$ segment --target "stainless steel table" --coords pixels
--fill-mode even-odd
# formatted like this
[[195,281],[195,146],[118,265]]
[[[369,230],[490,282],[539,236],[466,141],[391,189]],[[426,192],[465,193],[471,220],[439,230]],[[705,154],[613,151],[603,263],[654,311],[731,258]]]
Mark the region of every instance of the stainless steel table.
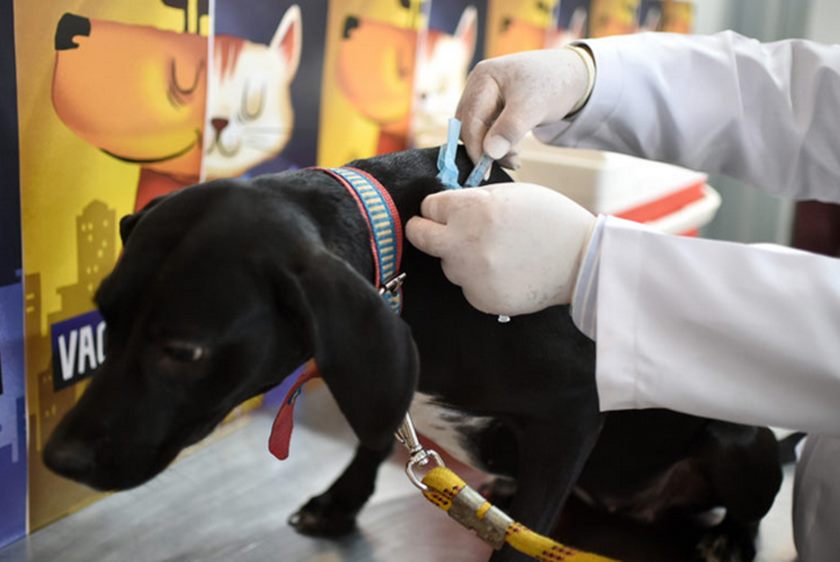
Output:
[[[1,550],[0,561],[89,562],[202,561],[362,562],[478,562],[487,560],[491,550],[423,499],[403,474],[401,455],[382,467],[375,495],[359,516],[359,532],[338,541],[322,540],[301,536],[286,524],[286,517],[311,496],[327,488],[352,456],[354,440],[326,391],[306,392],[298,407],[290,457],[284,462],[277,461],[266,449],[273,416],[269,411],[258,411],[223,436],[189,454],[146,485],[130,491],[114,494]],[[790,497],[789,476],[772,515],[763,523],[760,562],[790,561],[793,557],[789,527]]]

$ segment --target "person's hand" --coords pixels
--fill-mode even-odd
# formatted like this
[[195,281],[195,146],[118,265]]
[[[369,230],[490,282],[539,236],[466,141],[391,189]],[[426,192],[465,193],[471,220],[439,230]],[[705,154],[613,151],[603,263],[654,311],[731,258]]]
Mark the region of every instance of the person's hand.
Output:
[[[548,50],[524,52],[481,61],[470,74],[455,114],[462,121],[461,137],[472,160],[476,163],[484,153],[508,167],[517,167],[516,155],[512,150],[525,134],[537,126],[558,122],[588,99],[594,79],[594,67],[589,53],[582,48],[563,48]],[[589,65],[584,61],[589,56]]]
[[506,183],[468,189],[447,191],[428,196],[421,205],[422,217],[414,217],[406,224],[406,236],[415,247],[441,259],[444,273],[451,282],[462,287],[466,299],[476,308],[486,313],[512,316],[536,312],[553,305],[570,303],[583,253],[587,247],[596,219],[590,212],[561,194],[534,184]]

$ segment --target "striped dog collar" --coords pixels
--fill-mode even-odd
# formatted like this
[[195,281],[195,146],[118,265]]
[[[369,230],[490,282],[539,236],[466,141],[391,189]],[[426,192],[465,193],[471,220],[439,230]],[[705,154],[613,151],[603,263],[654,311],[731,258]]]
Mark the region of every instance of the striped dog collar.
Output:
[[[382,185],[371,175],[357,168],[343,167],[339,168],[310,168],[328,174],[340,183],[353,198],[366,222],[370,233],[370,245],[375,267],[375,283],[379,292],[397,314],[401,311],[402,296],[401,285],[403,277],[399,272],[402,253],[403,233],[400,218],[392,199]],[[293,427],[293,407],[304,383],[311,379],[319,376],[314,360],[310,359],[285,378],[280,387],[283,398],[274,422],[269,440],[269,451],[281,461],[288,457],[291,434]]]
[[370,237],[370,244],[375,266],[375,285],[395,312],[400,313],[402,297],[398,282],[395,287],[394,281],[398,279],[403,246],[403,229],[395,204],[388,193],[378,180],[365,171],[351,167],[338,168],[313,168],[326,173],[338,181],[354,199],[368,226]]

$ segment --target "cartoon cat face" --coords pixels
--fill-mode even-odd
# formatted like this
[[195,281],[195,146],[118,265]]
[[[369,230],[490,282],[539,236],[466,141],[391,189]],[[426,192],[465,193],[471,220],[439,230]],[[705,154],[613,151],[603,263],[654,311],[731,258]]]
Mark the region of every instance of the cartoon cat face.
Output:
[[582,5],[574,8],[566,23],[549,32],[546,44],[546,48],[559,48],[579,40],[586,36],[586,28],[588,16],[587,7]]
[[450,35],[439,31],[431,30],[422,49],[417,71],[415,101],[412,122],[412,137],[415,146],[430,146],[445,143],[447,120],[454,115],[461,94],[465,85],[470,63],[473,57],[477,34],[477,12],[474,6],[468,6],[462,14],[454,35]]
[[300,8],[294,4],[285,13],[269,45],[254,43],[240,38],[222,35],[217,36],[214,45],[214,64],[209,91],[203,167],[206,179],[239,176],[251,168],[278,155],[289,141],[293,126],[293,112],[290,99],[289,87],[297,71],[300,58],[302,30]]

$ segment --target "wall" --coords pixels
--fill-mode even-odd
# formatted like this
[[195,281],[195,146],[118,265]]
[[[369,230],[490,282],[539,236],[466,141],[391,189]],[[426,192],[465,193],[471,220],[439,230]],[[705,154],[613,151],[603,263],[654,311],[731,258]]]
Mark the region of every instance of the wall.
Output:
[[[726,29],[731,29],[745,35],[765,41],[808,36],[809,22],[831,20],[832,12],[836,14],[840,8],[833,0],[816,0],[815,4],[807,0],[743,0],[737,3],[724,0],[706,0],[698,3],[698,24],[697,29],[699,33],[712,33]],[[760,242],[770,242],[788,245],[791,240],[794,206],[792,202],[769,196],[755,188],[725,177],[715,176],[709,180],[721,194],[723,201],[721,209],[713,222],[702,231],[706,237],[751,243]],[[835,14],[833,21],[840,21]]]
[[836,0],[811,0],[812,7],[806,23],[806,37],[818,41],[830,43],[836,43],[840,42],[840,3]]

